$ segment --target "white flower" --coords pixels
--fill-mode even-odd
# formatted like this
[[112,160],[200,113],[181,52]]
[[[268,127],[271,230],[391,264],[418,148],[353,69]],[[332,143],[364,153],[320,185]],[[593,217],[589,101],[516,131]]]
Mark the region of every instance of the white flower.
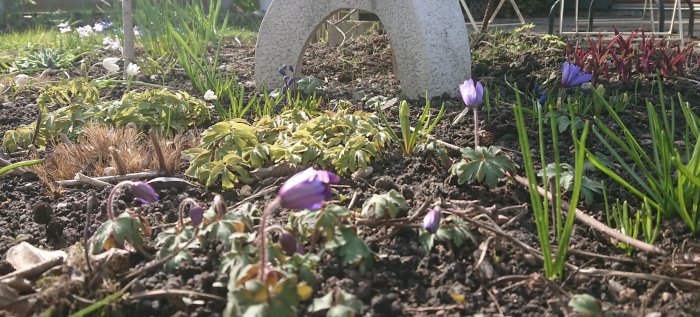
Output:
[[211,90],[207,90],[203,98],[207,101],[211,101],[217,99],[217,95]]
[[94,31],[99,33],[104,31],[104,24],[102,22],[98,22],[94,24],[93,29]]
[[115,73],[120,70],[120,66],[116,64],[119,60],[119,58],[113,57],[108,57],[103,60],[102,64],[104,68],[109,72],[107,73]]
[[127,67],[126,70],[126,74],[129,76],[135,76],[139,74],[140,72],[140,67],[134,63],[130,63]]
[[8,71],[11,73],[17,71],[17,68],[13,66],[11,66]]
[[116,37],[113,39],[109,37],[104,37],[103,40],[103,45],[105,45],[105,49],[113,51],[117,51],[121,52],[122,48],[120,41],[118,37]]
[[70,26],[66,27],[61,27],[60,29],[60,33],[67,33],[72,31],[70,30],[72,30]]
[[78,26],[77,31],[80,37],[85,37],[93,35],[94,33],[92,26],[88,25],[84,25],[86,26],[79,27]]
[[140,36],[141,34],[140,28],[138,27],[134,27],[134,35],[136,36]]
[[18,74],[15,79],[15,85],[19,88],[25,87],[28,84],[29,80],[29,76],[25,74]]

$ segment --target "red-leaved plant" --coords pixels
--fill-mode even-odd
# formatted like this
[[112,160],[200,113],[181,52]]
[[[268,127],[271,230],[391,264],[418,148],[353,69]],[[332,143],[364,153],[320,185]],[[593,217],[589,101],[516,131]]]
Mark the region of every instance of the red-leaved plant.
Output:
[[644,78],[653,79],[658,73],[664,78],[675,76],[684,76],[689,68],[700,66],[700,58],[694,55],[694,46],[689,46],[683,49],[678,45],[669,43],[666,39],[657,39],[653,34],[648,36],[642,31],[633,31],[628,36],[624,36],[615,28],[615,37],[606,43],[602,35],[587,38],[588,45],[584,47],[577,43],[570,55],[567,47],[567,60],[572,60],[575,65],[582,67],[583,71],[593,75],[592,81],[594,85],[602,78],[609,80],[614,77],[623,82],[627,82],[640,75]]

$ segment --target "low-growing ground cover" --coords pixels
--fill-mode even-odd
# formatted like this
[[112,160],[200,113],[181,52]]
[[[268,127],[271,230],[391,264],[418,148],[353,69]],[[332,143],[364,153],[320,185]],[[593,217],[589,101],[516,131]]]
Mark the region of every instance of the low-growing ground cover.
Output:
[[[526,29],[510,33],[495,32],[478,38],[473,44],[473,82],[457,88],[465,98],[402,101],[399,82],[392,73],[391,45],[379,31],[334,48],[312,43],[300,69],[281,68],[279,87],[261,90],[253,84],[254,46],[232,36],[211,42],[202,60],[218,59],[214,68],[192,73],[182,63],[187,54],[158,55],[158,48],[143,41],[137,53],[137,69],[125,70],[121,60],[105,60],[118,55],[113,35],[89,34],[86,53],[73,54],[70,65],[49,67],[6,70],[0,128],[3,138],[3,157],[9,164],[44,158],[42,165],[23,166],[0,176],[0,251],[7,256],[0,264],[2,307],[11,314],[68,316],[75,313],[210,316],[220,315],[291,316],[571,315],[576,314],[637,316],[658,313],[693,316],[700,313],[698,242],[698,152],[698,56],[658,44],[657,51],[622,37],[596,50],[595,41],[555,38],[529,34]],[[22,241],[45,250],[63,250],[63,260],[37,273],[17,274],[15,250]],[[618,233],[654,246],[613,239],[575,214],[560,202],[569,202]],[[21,267],[27,268],[51,256],[26,248],[18,258],[40,258]],[[537,185],[551,190],[551,201],[538,201]],[[146,173],[124,183],[113,177],[134,172]],[[212,76],[234,74],[211,81],[191,75],[209,71]],[[334,175],[307,171],[307,167],[331,171]],[[85,176],[77,181],[63,181],[77,173]],[[481,123],[475,134],[474,108]],[[601,86],[588,85],[586,73]],[[308,208],[323,199],[321,208]],[[266,238],[261,253],[261,231]]]

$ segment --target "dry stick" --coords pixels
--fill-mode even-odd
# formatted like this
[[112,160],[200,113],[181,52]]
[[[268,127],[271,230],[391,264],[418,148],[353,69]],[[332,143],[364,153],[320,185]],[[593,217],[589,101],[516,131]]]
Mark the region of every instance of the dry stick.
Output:
[[153,145],[159,164],[159,168],[161,172],[167,173],[168,170],[167,167],[166,161],[162,151],[157,133],[155,129],[151,129],[149,133],[150,139]]
[[[129,174],[112,176],[94,177],[92,179],[100,181],[111,182],[120,182],[125,180],[140,179],[153,178],[163,175],[159,172],[141,172]],[[57,181],[56,184],[60,186],[70,186],[81,185],[85,183],[75,180],[64,180],[62,181]]]
[[112,184],[93,178],[90,177],[80,173],[76,173],[74,179],[79,182],[85,184],[100,187],[109,187],[113,186]]
[[463,305],[452,304],[454,305],[439,306],[421,307],[414,307],[416,308],[408,307],[403,309],[404,312],[413,313],[430,312],[439,311],[443,311],[460,310],[465,309]]
[[120,155],[120,151],[115,147],[110,145],[109,150],[109,151],[112,157],[115,162],[116,167],[119,174],[126,174],[127,172],[126,164],[125,164]]
[[162,265],[174,257],[182,250],[188,247],[192,242],[196,240],[197,235],[195,231],[194,236],[186,242],[184,246],[177,248],[174,252],[163,258],[158,260],[154,260],[150,262],[143,267],[139,269],[126,274],[123,279],[130,279],[134,278],[143,273],[149,270],[153,269]]
[[4,280],[16,277],[20,277],[35,276],[40,274],[56,266],[61,265],[64,261],[64,257],[56,257],[56,258],[40,263],[28,268],[10,273],[0,277],[0,283]]
[[[700,288],[700,281],[647,273],[637,273],[613,270],[590,268],[581,268],[575,265],[565,262],[565,265],[570,269],[578,271],[578,273],[592,276],[621,277],[651,281],[675,283],[675,284],[692,288]],[[468,222],[490,231],[499,236],[509,241],[537,258],[541,261],[545,261],[541,252],[527,245],[521,241],[509,235],[497,227],[472,219],[467,216],[467,210],[460,212],[452,212],[452,214],[458,215],[463,219]]]
[[226,299],[222,297],[216,295],[199,292],[195,291],[180,289],[163,289],[159,290],[155,290],[136,293],[128,296],[127,300],[135,300],[153,297],[182,297],[201,298],[220,302],[225,303]]
[[60,137],[62,141],[66,146],[71,147],[73,146],[73,144],[65,134],[61,133],[60,136]]
[[[612,238],[624,243],[649,254],[666,254],[662,249],[625,235],[611,228],[588,215],[577,207],[575,210],[575,215],[576,219],[596,230],[607,235]],[[514,175],[513,179],[517,182],[526,187],[529,187],[529,183],[527,179],[520,176]],[[546,197],[547,194],[544,189],[538,186],[538,193],[541,195]],[[570,205],[566,202],[562,200],[562,208],[569,209]]]

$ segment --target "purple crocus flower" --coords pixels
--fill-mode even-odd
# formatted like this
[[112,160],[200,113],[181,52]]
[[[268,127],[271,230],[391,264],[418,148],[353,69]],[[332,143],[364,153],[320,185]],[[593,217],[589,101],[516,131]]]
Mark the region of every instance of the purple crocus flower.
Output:
[[575,87],[592,80],[592,75],[582,72],[580,67],[565,61],[563,64],[561,85],[565,88],[570,88]]
[[159,198],[159,196],[150,184],[140,181],[137,182],[132,182],[131,186],[131,190],[133,194],[142,204],[146,204],[156,202]]
[[198,205],[195,206],[191,206],[189,209],[188,213],[193,225],[195,227],[202,223],[204,216],[205,209]]
[[484,90],[483,85],[479,82],[475,82],[471,79],[464,81],[464,83],[459,85],[459,89],[464,102],[467,107],[478,106],[483,102],[483,98]]
[[423,224],[423,229],[433,234],[435,234],[437,231],[439,227],[441,216],[441,212],[439,208],[434,208],[424,217]]
[[335,184],[340,181],[340,177],[334,173],[323,170],[316,170],[313,168],[309,168],[293,176],[283,184],[278,194],[281,207],[291,209],[316,209],[320,208],[321,203],[330,198],[330,184]]

